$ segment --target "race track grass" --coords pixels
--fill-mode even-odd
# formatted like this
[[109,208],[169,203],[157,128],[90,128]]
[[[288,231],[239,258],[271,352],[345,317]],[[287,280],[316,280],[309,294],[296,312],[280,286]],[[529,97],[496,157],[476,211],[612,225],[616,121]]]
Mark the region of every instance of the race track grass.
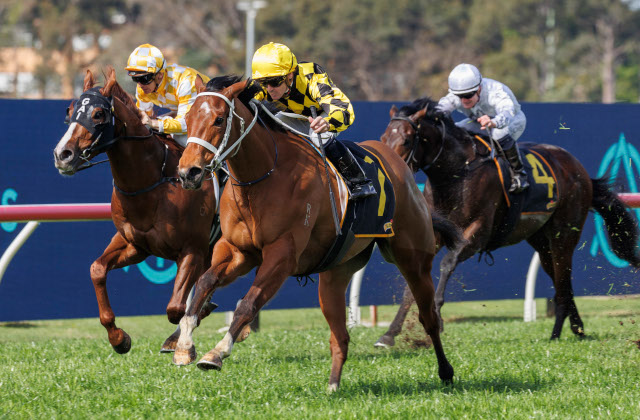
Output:
[[[236,346],[220,372],[202,372],[193,365],[180,368],[171,365],[170,356],[158,354],[159,347],[173,329],[163,316],[118,318],[119,323],[133,338],[132,352],[123,356],[113,352],[97,319],[0,323],[0,419],[103,419],[252,418],[295,419],[424,419],[525,419],[636,419],[640,417],[640,297],[616,298],[578,298],[578,306],[585,322],[587,338],[580,341],[572,335],[566,323],[561,340],[549,342],[553,320],[544,317],[544,301],[538,299],[538,322],[522,323],[522,300],[452,303],[445,305],[444,347],[456,372],[454,387],[441,385],[433,350],[414,346],[414,340],[423,338],[414,327],[391,349],[376,349],[372,345],[385,328],[351,328],[351,345],[339,392],[326,393],[330,362],[327,327],[319,309],[262,311],[260,331]],[[204,321],[194,336],[199,355],[209,350],[222,336],[223,314],[216,314]],[[381,307],[378,318],[390,321],[396,307]]]

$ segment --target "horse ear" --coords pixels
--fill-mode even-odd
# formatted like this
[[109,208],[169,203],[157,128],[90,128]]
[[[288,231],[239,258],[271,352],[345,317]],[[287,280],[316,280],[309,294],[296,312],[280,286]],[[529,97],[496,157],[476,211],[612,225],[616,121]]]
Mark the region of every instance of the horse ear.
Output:
[[413,122],[416,122],[423,118],[426,114],[427,110],[427,107],[424,108],[414,114],[410,117]]
[[95,79],[92,72],[88,69],[87,69],[84,80],[83,91],[86,91],[93,87],[95,83]]
[[398,108],[394,105],[392,105],[392,106],[389,113],[390,117],[392,118],[397,114],[398,110]]
[[201,75],[197,75],[195,82],[195,85],[197,93],[199,93],[205,90],[206,87],[203,80],[200,76]]
[[105,85],[101,90],[102,94],[107,97],[111,96],[111,92],[113,87],[116,83],[116,73],[114,68],[110,66],[107,69],[105,76],[106,80]]

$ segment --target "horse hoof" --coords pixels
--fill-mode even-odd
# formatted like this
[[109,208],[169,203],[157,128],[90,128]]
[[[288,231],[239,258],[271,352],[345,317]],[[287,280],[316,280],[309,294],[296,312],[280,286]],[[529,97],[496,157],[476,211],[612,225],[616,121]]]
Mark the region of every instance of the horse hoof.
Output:
[[180,349],[176,348],[173,357],[173,364],[179,366],[184,366],[193,363],[196,357],[196,353],[195,346],[192,346],[188,349]]
[[177,345],[177,337],[170,336],[170,337],[166,339],[162,346],[160,350],[160,353],[172,353],[176,351]]
[[384,335],[380,337],[376,343],[374,343],[374,347],[385,348],[393,347],[395,345],[395,341],[394,338],[386,335]]
[[243,329],[239,335],[237,341],[236,339],[236,343],[242,342],[248,338],[251,332],[251,328],[250,325],[246,325]]
[[330,383],[327,390],[328,393],[332,393],[337,392],[338,388],[338,384],[334,383]]
[[454,372],[452,365],[448,365],[439,370],[439,376],[443,384],[449,386],[453,385],[454,381],[453,382]]
[[116,345],[112,345],[113,349],[119,354],[124,354],[130,351],[131,347],[131,338],[126,332],[122,331],[123,335],[123,339],[120,343]]
[[212,350],[203,356],[203,358],[197,363],[197,367],[203,370],[221,370],[222,366],[222,359],[217,352]]

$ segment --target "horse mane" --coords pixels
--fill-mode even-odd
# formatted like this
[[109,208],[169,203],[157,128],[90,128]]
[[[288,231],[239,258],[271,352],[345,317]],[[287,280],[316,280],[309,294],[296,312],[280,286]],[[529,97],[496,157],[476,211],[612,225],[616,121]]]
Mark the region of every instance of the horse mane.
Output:
[[[242,76],[232,75],[222,75],[224,76],[213,77],[206,85],[206,91],[211,92],[219,92],[228,87],[242,80]],[[253,108],[248,104],[262,89],[258,83],[250,79],[249,79],[244,90],[238,95],[238,98],[249,110],[253,115]],[[276,122],[260,107],[258,107],[258,116],[260,121],[269,129],[281,132],[287,132],[281,125]],[[278,112],[277,108],[271,103],[265,103],[266,106],[272,114]]]
[[[462,139],[475,136],[476,134],[456,125],[453,119],[448,115],[446,115],[440,111],[437,107],[438,102],[429,97],[424,97],[415,100],[410,104],[401,107],[398,113],[399,116],[409,117],[419,111],[426,108],[427,110],[423,120],[427,120],[433,124],[442,121],[445,125],[447,131],[457,138]],[[486,138],[483,134],[481,137]]]
[[125,91],[117,81],[115,77],[115,70],[109,66],[106,71],[107,72],[103,71],[103,75],[105,79],[105,86],[100,90],[103,95],[107,92],[111,94],[106,96],[114,96],[118,98],[122,103],[134,113],[139,116],[140,114],[139,110],[137,109],[136,104],[131,95]]

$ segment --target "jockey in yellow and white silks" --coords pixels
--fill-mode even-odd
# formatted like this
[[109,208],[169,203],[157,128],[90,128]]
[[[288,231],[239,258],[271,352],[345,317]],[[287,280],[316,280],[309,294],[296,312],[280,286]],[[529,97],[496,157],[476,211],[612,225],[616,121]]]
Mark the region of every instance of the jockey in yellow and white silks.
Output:
[[[312,141],[319,147],[323,145],[327,156],[336,166],[345,179],[350,191],[350,200],[356,200],[377,194],[375,189],[347,147],[336,139],[337,134],[350,126],[355,118],[353,107],[348,97],[335,85],[321,65],[309,62],[298,62],[295,56],[287,46],[272,42],[261,47],[255,52],[252,62],[252,79],[260,84],[263,90],[254,97],[259,101],[265,100],[275,105],[280,110],[275,116],[296,130],[304,133],[308,132]],[[315,107],[318,113],[317,117],[312,118],[311,107]],[[295,116],[308,117],[300,119]],[[297,114],[292,116],[286,113]]]
[[[136,48],[131,54],[125,69],[137,85],[136,94],[136,105],[145,115],[143,123],[150,125],[152,129],[156,130],[162,133],[172,134],[175,141],[186,147],[186,135],[187,131],[185,116],[194,102],[197,94],[195,87],[195,78],[199,75],[205,83],[209,81],[208,77],[194,69],[173,63],[167,65],[163,55],[159,49],[149,44],[143,44]],[[154,105],[171,110],[171,113],[156,119],[152,118]]]

